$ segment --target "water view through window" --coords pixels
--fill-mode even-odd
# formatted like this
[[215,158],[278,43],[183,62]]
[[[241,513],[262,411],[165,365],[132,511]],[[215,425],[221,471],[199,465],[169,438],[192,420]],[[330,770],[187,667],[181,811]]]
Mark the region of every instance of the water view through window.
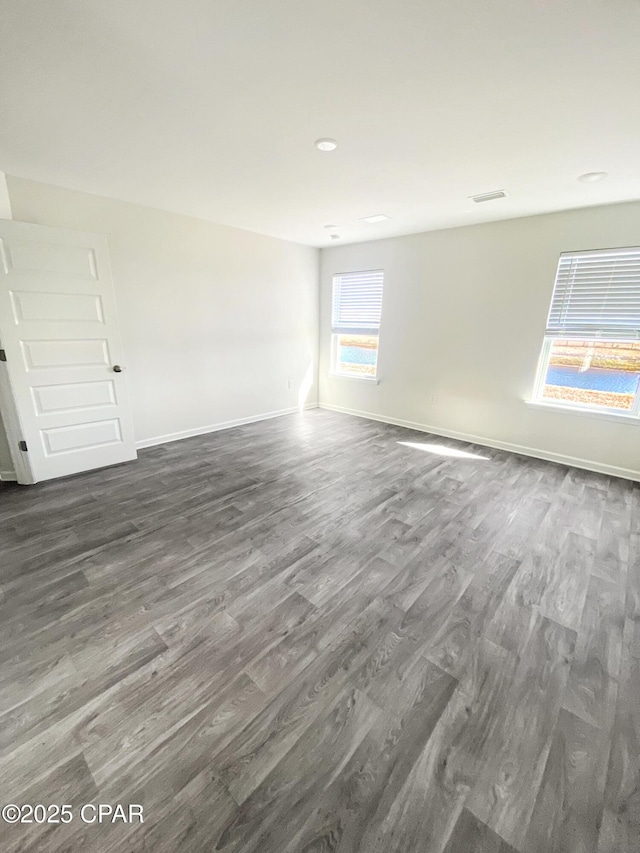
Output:
[[541,397],[546,400],[595,407],[611,408],[628,411],[632,410],[640,381],[640,342],[611,342],[567,340],[558,339],[552,342]]
[[376,373],[378,349],[378,335],[338,335],[336,343],[336,367],[338,372],[350,375],[375,377]]

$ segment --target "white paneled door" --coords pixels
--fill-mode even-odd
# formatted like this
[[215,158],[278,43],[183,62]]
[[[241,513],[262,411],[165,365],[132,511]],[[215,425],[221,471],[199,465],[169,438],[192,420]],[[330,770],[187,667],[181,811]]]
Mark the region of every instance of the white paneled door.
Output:
[[98,235],[0,219],[0,344],[7,362],[0,367],[6,369],[21,432],[34,482],[135,459],[136,453],[106,240]]

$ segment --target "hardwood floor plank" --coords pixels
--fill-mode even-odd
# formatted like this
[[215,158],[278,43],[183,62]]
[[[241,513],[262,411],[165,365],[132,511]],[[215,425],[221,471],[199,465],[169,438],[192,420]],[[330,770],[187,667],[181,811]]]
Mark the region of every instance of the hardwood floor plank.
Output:
[[579,629],[590,576],[595,560],[596,548],[591,538],[569,531],[556,557],[550,556],[546,566],[546,571],[541,576],[542,585],[538,600],[541,614],[573,630]]
[[597,853],[631,853],[638,850],[640,835],[640,657],[638,650],[636,624],[631,620],[626,620],[624,632],[621,669],[617,693],[617,701],[604,799],[604,811]]
[[[625,612],[628,618],[640,623],[640,535],[636,533],[632,533],[629,540],[629,561],[627,575]],[[621,585],[621,578],[618,578],[618,585]]]
[[[312,809],[316,800],[344,770],[362,741],[378,720],[382,713],[365,695],[349,687],[342,694],[335,705],[308,731],[304,741],[299,741],[241,806],[235,819],[226,826],[217,842],[216,850],[249,852],[259,850],[263,853],[278,853],[284,849],[294,834],[300,830]],[[315,769],[312,775],[307,772],[310,765]]]
[[613,722],[623,648],[625,588],[604,580],[595,575],[590,579],[581,623],[579,629],[576,650],[563,703],[564,707],[587,722],[610,731]]
[[512,680],[501,697],[501,706],[495,718],[488,744],[490,753],[466,803],[468,810],[516,849],[522,846],[551,745],[575,646],[575,633],[545,618],[539,618],[519,659]]
[[[56,803],[70,805],[77,817],[79,808],[86,803],[93,802],[98,794],[98,790],[82,755],[77,755],[55,767],[50,774],[28,787],[23,793],[18,804],[50,805],[50,791],[55,791],[59,799]],[[3,850],[12,853],[19,851],[61,850],[68,844],[72,850],[75,845],[74,837],[79,821],[75,825],[60,823],[37,823],[32,817],[33,823],[8,825],[3,821],[0,831],[0,836],[3,840]]]
[[417,757],[399,792],[392,785],[384,793],[374,814],[370,819],[361,846],[362,853],[400,853],[425,850],[439,853],[446,847],[470,790],[477,778],[486,759],[486,743],[501,701],[502,685],[512,677],[513,662],[507,652],[482,639],[474,649],[473,660],[466,675],[465,683],[460,685],[447,705],[424,748]]
[[594,572],[603,578],[615,582],[624,582],[622,576],[626,570],[629,557],[631,518],[630,508],[625,504],[620,512],[610,512],[607,507],[603,516],[603,523],[599,533],[595,558]]
[[468,664],[475,644],[484,633],[486,628],[493,618],[507,589],[513,580],[520,563],[493,550],[477,571],[474,577],[460,598],[452,608],[450,614],[425,653],[429,660],[456,677],[460,677]]
[[311,815],[282,852],[333,850],[342,853],[354,853],[367,848],[361,846],[370,818],[374,815],[384,794],[400,790],[413,765],[414,756],[424,745],[451,698],[457,682],[425,659],[417,658],[403,679],[394,681],[393,688],[385,698],[384,711],[364,739],[342,772],[316,801]]
[[565,710],[561,710],[542,781],[523,847],[524,853],[586,853],[597,849],[603,806],[603,799],[610,744],[609,733],[595,727]]

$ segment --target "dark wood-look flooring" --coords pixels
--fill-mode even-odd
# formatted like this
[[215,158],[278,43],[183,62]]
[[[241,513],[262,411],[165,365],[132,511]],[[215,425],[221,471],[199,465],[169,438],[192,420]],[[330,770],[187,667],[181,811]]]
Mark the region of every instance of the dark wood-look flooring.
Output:
[[[0,803],[139,803],[144,805],[144,825],[48,825],[0,826],[1,851],[39,851],[286,853],[637,853],[640,849],[640,485],[319,410],[145,450],[137,463],[28,488],[6,485],[0,489],[1,554],[0,591]],[[468,452],[472,457],[455,458],[402,445],[401,440]]]

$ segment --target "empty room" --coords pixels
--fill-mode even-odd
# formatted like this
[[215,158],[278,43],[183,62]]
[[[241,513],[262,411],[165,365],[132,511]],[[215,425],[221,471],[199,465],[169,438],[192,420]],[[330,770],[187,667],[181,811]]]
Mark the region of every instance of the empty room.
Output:
[[16,853],[640,853],[640,4],[628,0],[0,0],[0,852]]

